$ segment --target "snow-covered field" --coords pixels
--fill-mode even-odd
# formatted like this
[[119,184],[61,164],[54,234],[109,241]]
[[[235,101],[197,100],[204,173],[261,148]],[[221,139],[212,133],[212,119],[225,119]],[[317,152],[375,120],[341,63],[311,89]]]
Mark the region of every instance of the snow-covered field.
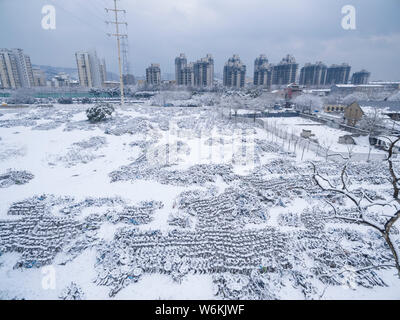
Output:
[[[354,138],[356,145],[351,145],[351,146],[339,143],[339,137],[350,134],[344,130],[332,128],[320,123],[299,117],[285,118],[269,118],[263,119],[269,127],[276,127],[280,130],[287,132],[289,136],[293,135],[296,137],[300,137],[303,130],[310,130],[314,136],[312,138],[317,140],[321,147],[328,148],[333,152],[348,153],[350,148],[352,153],[363,154],[367,157],[370,147],[368,139],[368,136],[362,136]],[[374,148],[370,151],[372,156],[385,154],[383,151]]]
[[[391,252],[378,233],[367,227],[332,219],[332,210],[321,198],[319,189],[312,181],[310,164],[284,149],[261,126],[225,118],[211,107],[199,108],[165,108],[135,105],[118,108],[111,119],[97,124],[87,122],[85,111],[88,106],[74,105],[0,111],[0,299],[62,299],[73,298],[96,299],[400,299],[400,281],[394,268],[380,266],[394,264]],[[386,178],[385,165],[381,162],[349,164],[349,177],[372,197],[387,193],[390,186]],[[333,178],[340,173],[341,163],[327,161],[314,155],[314,160],[323,172]],[[337,140],[335,134],[324,127],[312,126],[312,130],[325,139]],[[306,120],[295,118],[303,123],[283,123],[297,134]],[[339,205],[345,213],[348,206],[338,197]]]

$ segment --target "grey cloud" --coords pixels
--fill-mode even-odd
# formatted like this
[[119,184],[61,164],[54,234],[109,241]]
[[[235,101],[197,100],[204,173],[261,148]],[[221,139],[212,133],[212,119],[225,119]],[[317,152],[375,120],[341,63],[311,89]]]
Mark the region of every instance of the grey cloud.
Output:
[[[349,62],[353,67],[353,71],[365,68],[371,71],[373,79],[400,80],[400,66],[397,62],[399,49],[400,23],[398,19],[400,0],[332,0],[328,1],[312,0],[246,0],[120,0],[120,5],[129,11],[126,16],[130,40],[130,58],[133,72],[140,75],[151,62],[159,62],[163,72],[174,72],[173,59],[179,52],[185,52],[190,60],[195,60],[210,52],[215,56],[215,72],[222,72],[223,63],[234,53],[239,54],[251,73],[254,58],[261,53],[266,53],[271,62],[277,62],[287,53],[293,54],[300,64],[320,60],[330,63]],[[100,55],[106,58],[109,69],[116,71],[116,40],[108,38],[105,33],[112,30],[103,23],[106,18],[103,7],[113,5],[111,0],[0,0],[0,42],[2,47],[21,47],[31,56],[33,63],[63,66],[74,66],[74,51],[95,47]],[[57,9],[57,31],[46,31],[40,28],[41,6],[54,3]],[[346,31],[341,28],[341,7],[347,4],[355,5],[357,12],[357,31]]]

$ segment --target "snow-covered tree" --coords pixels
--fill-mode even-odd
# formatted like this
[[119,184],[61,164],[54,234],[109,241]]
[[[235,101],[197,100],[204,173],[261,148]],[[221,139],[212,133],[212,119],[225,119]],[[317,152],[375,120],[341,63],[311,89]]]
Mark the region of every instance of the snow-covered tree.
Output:
[[354,102],[361,101],[365,101],[369,100],[369,98],[367,94],[362,92],[354,92],[356,93],[352,93],[344,97],[342,101],[344,104],[348,105]]
[[[358,122],[358,126],[362,129],[368,132],[368,138],[370,138],[382,132],[382,127],[384,127],[385,123],[384,119],[382,115],[378,110],[379,109],[375,108],[371,111],[373,112],[365,113],[362,119]],[[373,146],[369,145],[368,162],[370,159],[370,155],[372,147]]]
[[92,122],[97,122],[105,120],[107,117],[111,116],[115,109],[114,108],[111,104],[107,103],[99,103],[101,104],[96,104],[96,105],[87,109],[86,112],[89,121]]
[[309,94],[303,94],[298,96],[292,101],[296,104],[302,106],[307,106],[311,107],[311,110],[317,110],[321,111],[323,108],[324,103],[321,97]]
[[[378,197],[370,197],[366,193],[358,184],[351,184],[348,178],[347,169],[350,161],[350,157],[346,162],[341,171],[340,177],[336,183],[320,174],[316,165],[312,163],[313,168],[312,179],[323,192],[323,196],[326,202],[332,208],[333,214],[332,218],[344,221],[345,222],[358,224],[366,226],[378,231],[386,243],[392,254],[394,263],[388,267],[396,267],[400,279],[400,251],[397,243],[393,238],[396,223],[400,218],[400,173],[398,161],[393,157],[394,151],[400,144],[400,136],[394,139],[392,138],[387,138],[389,145],[386,151],[388,155],[386,159],[387,167],[387,177],[392,187],[390,195],[382,194]],[[350,212],[343,212],[334,201],[330,201],[336,196],[341,196],[349,205],[351,209]]]
[[400,102],[400,90],[398,91],[388,98],[388,101],[393,101]]
[[10,98],[6,101],[10,104],[32,104],[36,101],[35,100],[33,96],[33,92],[31,90],[25,89],[18,89],[12,93]]
[[375,135],[380,133],[381,129],[381,127],[383,127],[385,123],[384,118],[382,114],[377,108],[373,108],[371,112],[365,112],[365,113],[362,119],[358,122],[358,126],[362,129],[369,132],[369,135]]
[[61,97],[56,101],[60,104],[72,104],[73,102],[72,98],[70,97]]

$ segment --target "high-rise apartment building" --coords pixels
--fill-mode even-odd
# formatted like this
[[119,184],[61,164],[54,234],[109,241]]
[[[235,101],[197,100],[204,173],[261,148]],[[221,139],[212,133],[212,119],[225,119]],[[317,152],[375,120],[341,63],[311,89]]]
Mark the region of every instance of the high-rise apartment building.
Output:
[[300,75],[299,84],[305,86],[321,86],[325,85],[327,72],[327,66],[321,62],[317,62],[314,64],[308,63],[303,67],[301,69]]
[[225,86],[232,87],[241,88],[245,86],[246,66],[242,63],[239,56],[237,55],[233,55],[233,57],[228,60],[225,64],[223,72],[223,85]]
[[298,67],[298,65],[294,57],[288,54],[287,56],[283,58],[279,64],[273,66],[272,75],[272,84],[275,85],[285,85],[296,82],[296,78]]
[[186,86],[193,86],[194,84],[194,67],[193,63],[189,63],[189,64],[182,68],[180,76],[181,80],[181,83],[179,84]]
[[158,64],[151,64],[151,66],[146,69],[146,83],[150,85],[160,85],[161,83],[161,72],[160,65]]
[[4,49],[0,49],[0,76],[1,88],[10,89],[15,89],[21,87],[21,82],[20,84],[17,68],[17,62],[15,57],[10,50]]
[[39,87],[46,86],[47,84],[46,76],[44,72],[39,68],[34,68],[32,69],[33,71],[34,85],[35,87]]
[[22,87],[26,87],[28,88],[34,86],[34,80],[32,67],[30,58],[28,55],[24,54],[22,49],[14,49],[10,50],[6,49],[0,49],[0,70],[1,88],[14,89]]
[[267,57],[264,55],[259,55],[261,56],[255,59],[254,68],[254,73],[253,84],[257,86],[261,86],[270,87],[272,82],[272,67],[269,63]]
[[351,83],[357,85],[368,84],[370,75],[370,72],[367,71],[363,69],[361,71],[353,73],[351,80]]
[[91,52],[79,52],[75,53],[77,65],[79,78],[80,86],[92,88],[93,87],[102,87],[106,78],[106,69],[104,59],[102,64],[100,62],[95,51]]
[[184,85],[182,75],[182,71],[186,66],[187,68],[187,60],[185,54],[181,53],[180,56],[175,59],[175,76],[176,84],[179,85]]
[[105,59],[102,59],[100,65],[100,69],[101,83],[104,84],[107,80],[107,73]]
[[52,87],[69,87],[70,85],[70,79],[68,74],[62,72],[60,73],[59,73],[55,76],[52,78],[51,83]]
[[188,63],[185,54],[181,53],[180,56],[175,59],[175,80],[177,85],[188,86],[212,86],[214,78],[214,61],[211,55],[209,54],[205,57],[193,63]]
[[28,55],[24,54],[22,49],[12,49],[12,51],[15,56],[17,60],[17,69],[20,80],[21,86],[26,88],[33,87],[34,85],[33,72],[30,58]]
[[326,80],[325,84],[327,85],[340,84],[347,84],[349,80],[349,78],[351,67],[346,63],[342,63],[344,64],[338,65],[335,64],[330,66],[327,70]]
[[193,64],[193,75],[194,79],[193,83],[195,87],[196,86],[210,87],[213,85],[214,77],[214,61],[211,55],[209,54],[208,53],[206,57],[199,60]]

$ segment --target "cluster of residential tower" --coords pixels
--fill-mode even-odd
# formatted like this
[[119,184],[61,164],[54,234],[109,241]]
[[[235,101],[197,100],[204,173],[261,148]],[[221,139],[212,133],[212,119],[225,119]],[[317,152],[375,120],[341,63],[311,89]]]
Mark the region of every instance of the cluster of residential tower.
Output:
[[[223,70],[223,85],[227,87],[242,88],[247,84],[269,88],[273,86],[282,86],[297,83],[301,86],[308,87],[320,87],[351,83],[357,85],[368,84],[370,73],[365,70],[353,73],[350,79],[351,66],[346,63],[328,66],[322,62],[306,63],[299,71],[299,65],[292,55],[287,55],[277,64],[270,63],[266,56],[262,54],[254,60],[254,75],[253,79],[246,78],[246,66],[237,55],[233,55],[225,64]],[[44,72],[38,68],[33,68],[29,56],[25,54],[22,49],[0,49],[0,89],[17,89],[23,87],[36,87],[49,85]],[[67,74],[63,73],[54,76],[49,83],[54,87],[72,86],[74,85],[87,88],[117,86],[119,82],[113,81],[107,81],[107,76],[105,60],[98,58],[95,51],[89,52],[77,52],[75,55],[79,81],[72,81]],[[171,82],[179,86],[194,87],[211,87],[215,85],[214,68],[214,60],[211,54],[194,62],[189,62],[183,52],[175,60],[175,80]],[[156,86],[162,83],[161,69],[159,64],[153,63],[146,70],[146,84]],[[133,75],[124,75],[124,83],[133,84]]]
[[[278,64],[270,64],[265,54],[260,56],[255,59],[254,66],[254,77],[251,83],[256,86],[262,86],[266,87],[287,85],[298,82],[301,86],[314,87],[330,86],[337,84],[346,84],[350,82],[353,84],[368,84],[370,73],[365,70],[353,73],[350,79],[350,74],[351,68],[349,64],[345,63],[338,65],[334,64],[329,67],[322,62],[318,62],[314,64],[308,63],[299,70],[299,65],[292,55],[288,55],[281,60]],[[210,54],[194,63],[188,63],[185,54],[181,54],[175,60],[175,84],[183,86],[207,86],[209,87],[214,85],[214,60]],[[243,63],[238,55],[234,55],[224,64],[223,75],[223,86],[230,87],[243,88],[248,82],[246,79],[246,65]],[[159,85],[161,82],[161,70],[159,64],[152,64],[146,71],[146,83],[150,85]]]

